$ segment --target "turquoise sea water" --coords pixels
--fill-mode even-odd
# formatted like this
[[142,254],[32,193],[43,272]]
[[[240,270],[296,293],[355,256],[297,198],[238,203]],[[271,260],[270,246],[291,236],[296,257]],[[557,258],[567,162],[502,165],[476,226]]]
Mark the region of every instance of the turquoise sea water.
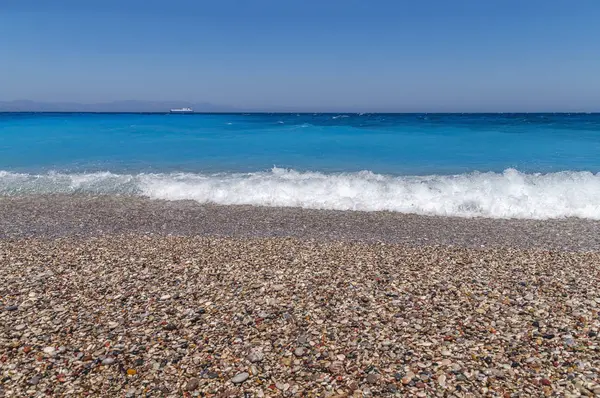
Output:
[[600,157],[600,114],[200,114],[188,115],[154,114],[0,114],[0,195],[55,192],[131,194],[171,200],[185,199],[228,204],[247,204],[359,210],[385,210],[442,215],[536,218],[575,216],[600,219]]
[[401,174],[445,174],[475,171],[502,171],[510,167],[525,172],[550,172],[568,170],[600,171],[600,114],[535,114],[416,115],[350,114],[227,114],[223,115],[117,114],[0,114],[0,169],[36,172],[51,170],[70,171],[134,171],[239,172],[264,171],[275,167],[314,171],[335,172],[368,170],[378,173]]

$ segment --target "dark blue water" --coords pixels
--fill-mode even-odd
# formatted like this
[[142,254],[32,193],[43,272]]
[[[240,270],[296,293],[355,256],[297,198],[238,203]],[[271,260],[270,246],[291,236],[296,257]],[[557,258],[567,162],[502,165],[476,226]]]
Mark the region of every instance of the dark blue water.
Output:
[[193,199],[203,202],[359,210],[385,210],[440,215],[538,218],[569,217],[600,218],[600,133],[600,114],[205,114],[183,115],[159,114],[0,114],[0,195],[47,193],[98,193],[142,195],[162,199]]

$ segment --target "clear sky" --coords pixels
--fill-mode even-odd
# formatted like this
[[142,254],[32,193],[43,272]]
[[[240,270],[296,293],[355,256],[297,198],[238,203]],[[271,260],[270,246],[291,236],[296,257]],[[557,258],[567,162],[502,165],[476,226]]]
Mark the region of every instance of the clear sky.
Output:
[[99,102],[130,99],[204,101],[255,110],[442,111],[600,111],[600,0],[278,0],[53,0],[0,0],[0,100],[15,100]]

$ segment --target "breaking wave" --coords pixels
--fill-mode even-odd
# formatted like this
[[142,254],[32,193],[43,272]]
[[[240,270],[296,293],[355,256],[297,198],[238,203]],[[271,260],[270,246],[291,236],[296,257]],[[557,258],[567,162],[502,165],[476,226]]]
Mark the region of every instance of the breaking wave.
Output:
[[389,211],[427,215],[474,217],[541,219],[572,217],[600,219],[600,173],[566,171],[546,174],[526,174],[510,168],[501,173],[479,172],[455,175],[407,176],[390,176],[364,172],[330,174],[315,172],[302,172],[275,168],[270,171],[240,174],[195,174],[191,173],[139,174],[118,174],[107,172],[72,174],[53,172],[37,175],[0,171],[0,196],[61,193],[136,195],[165,200],[194,200],[202,203],[294,207],[320,209],[374,211]]

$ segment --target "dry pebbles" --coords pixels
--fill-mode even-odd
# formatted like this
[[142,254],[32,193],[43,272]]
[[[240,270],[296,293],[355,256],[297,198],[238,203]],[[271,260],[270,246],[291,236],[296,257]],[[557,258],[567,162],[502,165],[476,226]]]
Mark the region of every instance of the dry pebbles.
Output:
[[310,242],[287,239],[233,239],[117,236],[85,239],[0,241],[0,395],[7,396],[220,396],[424,396],[515,396],[591,396],[600,394],[600,254],[573,254],[543,251],[477,250],[436,247],[408,248],[394,245]]

